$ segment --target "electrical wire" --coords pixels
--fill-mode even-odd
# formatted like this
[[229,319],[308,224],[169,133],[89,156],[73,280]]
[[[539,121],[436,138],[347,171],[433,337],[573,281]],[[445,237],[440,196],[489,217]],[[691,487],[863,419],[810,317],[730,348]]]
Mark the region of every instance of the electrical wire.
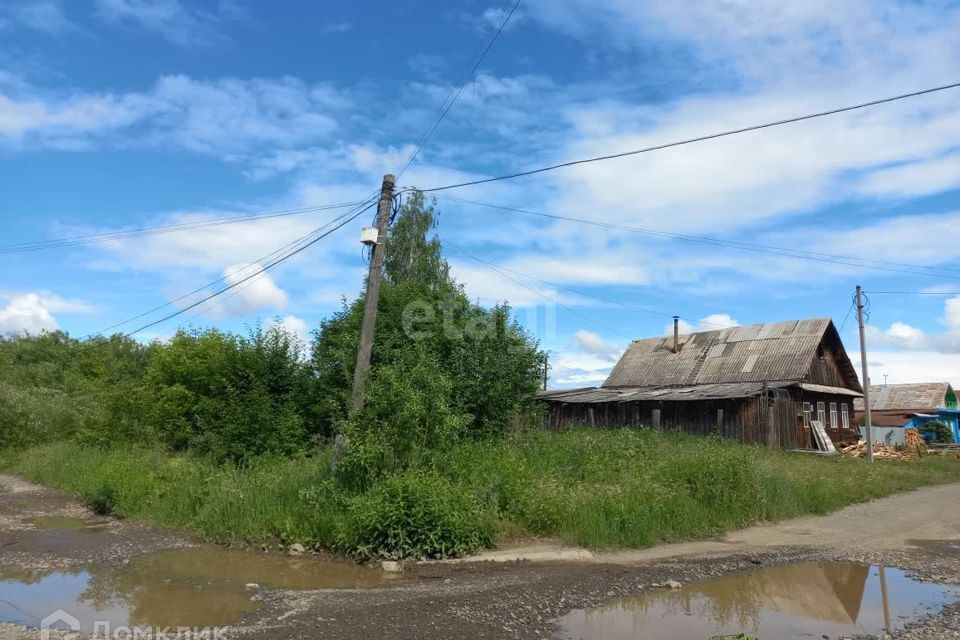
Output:
[[[235,282],[231,283],[219,290],[173,313],[151,322],[125,334],[124,337],[130,337],[140,332],[181,315],[222,294],[237,287],[259,276],[303,251],[357,218],[376,203],[372,203],[347,216],[331,228],[281,255],[256,271]],[[315,230],[296,241],[306,240],[315,234]]]
[[915,275],[955,279],[960,279],[960,269],[912,264],[809,251],[754,243],[670,232],[646,228],[541,212],[443,195],[439,195],[435,197],[457,202],[540,217],[638,233],[655,237],[675,239],[722,247],[795,258],[811,261]]
[[[189,324],[203,316],[219,305],[224,306],[228,300],[233,298],[255,283],[257,277],[264,274],[262,273],[247,282],[236,288],[229,294],[222,298],[216,298],[210,301],[205,305],[199,308],[198,312],[186,320],[184,324]],[[290,247],[305,241],[310,235],[318,233],[335,224],[341,218],[350,214],[345,214],[314,230],[309,234],[287,245],[274,253],[277,253],[288,247]],[[250,268],[251,264],[244,266],[232,273],[238,273],[246,269]]]
[[[160,305],[152,308],[137,315],[99,330],[96,334],[104,334],[109,331],[154,313],[160,310],[171,306],[224,281],[248,268],[248,265],[233,270],[216,279]],[[261,263],[270,260],[284,251],[294,247],[305,238],[352,213],[348,212],[337,217],[307,234],[265,255],[248,262],[247,265]],[[353,204],[354,209],[359,206],[368,205],[374,198],[369,196],[366,200]]]
[[448,92],[439,110],[425,132],[421,135],[413,150],[397,175],[397,182],[415,160],[424,146],[443,121],[458,99],[464,88],[468,79],[474,75],[516,11],[521,1],[517,0],[501,22],[486,46],[472,64],[468,63]]
[[255,272],[207,296],[200,300],[181,309],[176,312],[142,326],[124,335],[124,337],[129,337],[144,330],[176,317],[206,302],[259,276],[316,243],[361,215],[365,210],[361,211],[349,217],[331,229],[277,258]]
[[223,225],[256,221],[357,206],[358,202],[351,202],[249,215],[228,217],[211,220],[157,226],[82,236],[44,240],[38,240],[4,245],[0,245],[0,254],[24,252],[89,244],[136,237],[193,230]]
[[842,107],[719,132],[618,153],[570,161],[509,174],[424,189],[419,190],[423,192],[435,192],[472,186],[533,175],[578,165],[627,157],[665,149],[739,134],[829,116],[943,91],[960,87],[960,82],[957,82]]
[[880,291],[870,290],[869,293],[876,295],[913,295],[924,296],[928,295],[933,296],[960,296],[960,291]]
[[842,322],[838,332],[842,337],[842,333],[849,318],[853,309],[855,308],[856,304],[856,296],[854,295]]

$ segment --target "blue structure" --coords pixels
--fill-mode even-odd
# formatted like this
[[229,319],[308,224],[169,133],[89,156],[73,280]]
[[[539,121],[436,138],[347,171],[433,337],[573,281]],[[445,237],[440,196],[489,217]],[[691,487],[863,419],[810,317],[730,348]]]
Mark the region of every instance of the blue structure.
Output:
[[[893,444],[903,444],[903,429],[909,428],[921,429],[925,424],[935,421],[944,423],[950,428],[954,442],[960,442],[960,409],[956,392],[948,382],[900,384],[892,385],[871,385],[869,389],[872,422],[875,439],[881,441],[887,440]],[[855,405],[857,424],[863,424],[863,409],[862,400],[856,400]]]

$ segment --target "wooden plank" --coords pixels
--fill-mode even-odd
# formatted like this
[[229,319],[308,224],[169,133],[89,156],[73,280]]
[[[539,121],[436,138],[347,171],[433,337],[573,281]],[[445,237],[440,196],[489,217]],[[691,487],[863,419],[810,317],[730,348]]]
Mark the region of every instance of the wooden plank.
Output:
[[817,442],[818,448],[822,451],[829,453],[836,453],[836,450],[832,441],[826,431],[823,424],[818,420],[813,420],[811,423],[811,428]]

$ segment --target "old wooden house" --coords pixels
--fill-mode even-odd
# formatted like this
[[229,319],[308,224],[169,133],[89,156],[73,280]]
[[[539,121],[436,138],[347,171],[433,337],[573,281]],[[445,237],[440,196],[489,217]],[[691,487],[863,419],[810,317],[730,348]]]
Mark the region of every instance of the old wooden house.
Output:
[[558,429],[570,426],[645,426],[703,434],[717,433],[747,443],[762,443],[781,448],[816,448],[810,422],[820,420],[833,441],[856,440],[857,433],[853,418],[853,399],[863,396],[859,380],[831,319],[823,318],[751,325],[679,335],[675,327],[674,336],[633,340],[601,387],[541,392],[540,398],[548,407],[548,427]]

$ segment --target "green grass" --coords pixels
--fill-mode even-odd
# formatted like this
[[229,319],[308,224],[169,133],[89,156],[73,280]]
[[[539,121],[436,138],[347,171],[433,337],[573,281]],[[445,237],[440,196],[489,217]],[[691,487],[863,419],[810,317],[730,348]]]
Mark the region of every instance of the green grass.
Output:
[[446,555],[466,553],[510,535],[544,535],[595,548],[639,547],[664,542],[698,538],[758,522],[826,512],[854,503],[929,484],[960,481],[960,463],[952,459],[931,457],[910,463],[878,462],[871,466],[861,460],[785,453],[716,439],[624,429],[611,431],[527,432],[496,441],[464,445],[435,460],[431,468],[411,470],[360,494],[341,488],[330,475],[328,453],[300,459],[263,459],[244,467],[215,465],[203,459],[134,448],[103,450],[63,441],[3,455],[3,468],[40,483],[72,492],[103,512],[187,530],[206,539],[282,545],[296,542],[358,555]]

